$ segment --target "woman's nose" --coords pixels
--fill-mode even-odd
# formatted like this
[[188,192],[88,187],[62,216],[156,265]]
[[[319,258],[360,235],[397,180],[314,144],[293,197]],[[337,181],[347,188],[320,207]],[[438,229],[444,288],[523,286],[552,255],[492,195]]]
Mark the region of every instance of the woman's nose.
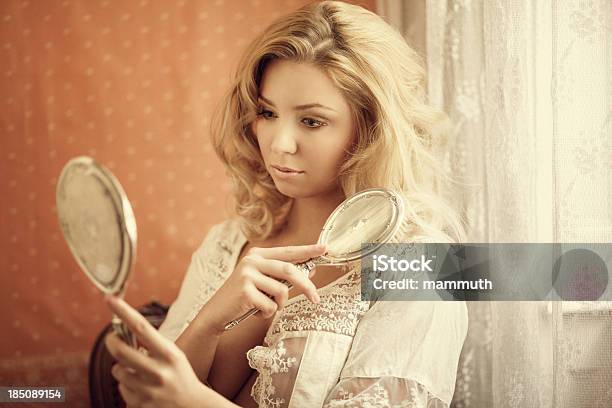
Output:
[[296,154],[297,150],[297,142],[293,134],[293,133],[289,127],[280,127],[275,135],[274,135],[271,146],[271,150],[276,153]]

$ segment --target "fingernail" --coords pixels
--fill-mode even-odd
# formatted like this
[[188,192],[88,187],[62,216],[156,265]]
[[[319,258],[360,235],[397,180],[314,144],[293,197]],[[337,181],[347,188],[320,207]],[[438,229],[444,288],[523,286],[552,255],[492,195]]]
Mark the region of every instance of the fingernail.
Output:
[[320,301],[320,297],[317,292],[315,292],[313,298],[313,302],[315,303],[319,303]]

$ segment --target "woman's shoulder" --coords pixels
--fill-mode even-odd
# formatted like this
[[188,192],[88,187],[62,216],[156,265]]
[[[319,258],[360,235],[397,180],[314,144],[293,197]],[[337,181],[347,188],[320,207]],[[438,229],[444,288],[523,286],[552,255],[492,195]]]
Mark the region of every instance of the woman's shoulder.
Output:
[[246,239],[241,228],[241,221],[237,218],[230,218],[215,224],[210,227],[196,253],[204,251],[208,251],[213,248],[217,248],[225,251],[232,252],[235,247],[241,245],[244,241]]
[[212,225],[209,230],[209,234],[214,234],[222,236],[235,235],[242,232],[241,229],[241,223],[239,218],[229,218],[222,221],[218,223]]
[[240,222],[235,219],[227,219],[208,228],[205,237],[199,247],[193,253],[191,261],[177,298],[173,303],[164,322],[158,331],[174,342],[193,319],[202,307],[219,287],[230,272],[230,257],[234,248],[240,239]]

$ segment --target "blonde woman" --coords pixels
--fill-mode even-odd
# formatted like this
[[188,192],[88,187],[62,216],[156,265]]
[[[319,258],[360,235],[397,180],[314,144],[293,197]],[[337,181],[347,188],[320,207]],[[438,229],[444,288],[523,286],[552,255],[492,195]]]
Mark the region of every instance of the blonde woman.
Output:
[[[434,149],[443,144],[444,116],[425,104],[425,74],[417,54],[378,16],[360,7],[330,0],[309,5],[273,23],[251,43],[240,62],[235,79],[216,116],[212,132],[215,148],[233,181],[237,217],[213,227],[194,256],[178,296],[158,333],[132,308],[115,298],[108,299],[110,307],[132,326],[149,352],[148,356],[130,349],[111,334],[106,341],[109,349],[119,362],[112,371],[129,406],[189,407],[193,406],[298,407],[448,407],[452,398],[458,359],[467,329],[466,305],[458,302],[361,302],[359,263],[346,267],[320,266],[307,278],[292,263],[323,254],[326,248],[314,245],[323,224],[334,208],[350,194],[370,187],[386,187],[403,193],[408,214],[395,241],[412,242],[447,242],[461,239],[461,224],[440,195],[445,179]],[[223,325],[254,307],[262,311],[226,333]],[[281,278],[294,284],[291,290],[279,282]]]

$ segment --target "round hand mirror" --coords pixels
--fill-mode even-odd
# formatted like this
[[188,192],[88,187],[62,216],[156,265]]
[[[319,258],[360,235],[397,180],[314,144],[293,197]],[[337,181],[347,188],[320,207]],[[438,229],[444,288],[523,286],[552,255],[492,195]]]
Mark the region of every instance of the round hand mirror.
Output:
[[[89,157],[81,156],[72,159],[64,167],[59,178],[56,191],[57,212],[61,229],[72,254],[81,268],[92,282],[104,293],[120,296],[124,294],[126,284],[136,253],[136,224],[132,208],[122,187],[112,173]],[[114,329],[126,343],[136,346],[135,338],[116,316],[113,316],[112,323]]]
[[[310,272],[316,265],[321,264],[337,265],[347,263],[364,257],[374,252],[382,245],[392,239],[399,228],[404,216],[404,206],[402,196],[388,189],[380,188],[374,188],[361,191],[349,197],[338,206],[327,219],[319,236],[318,243],[327,245],[327,251],[325,255],[304,262],[297,265],[308,276]],[[229,330],[247,318],[259,311],[255,308],[225,325],[225,330]],[[288,281],[281,280],[280,281],[289,287],[293,286]]]

